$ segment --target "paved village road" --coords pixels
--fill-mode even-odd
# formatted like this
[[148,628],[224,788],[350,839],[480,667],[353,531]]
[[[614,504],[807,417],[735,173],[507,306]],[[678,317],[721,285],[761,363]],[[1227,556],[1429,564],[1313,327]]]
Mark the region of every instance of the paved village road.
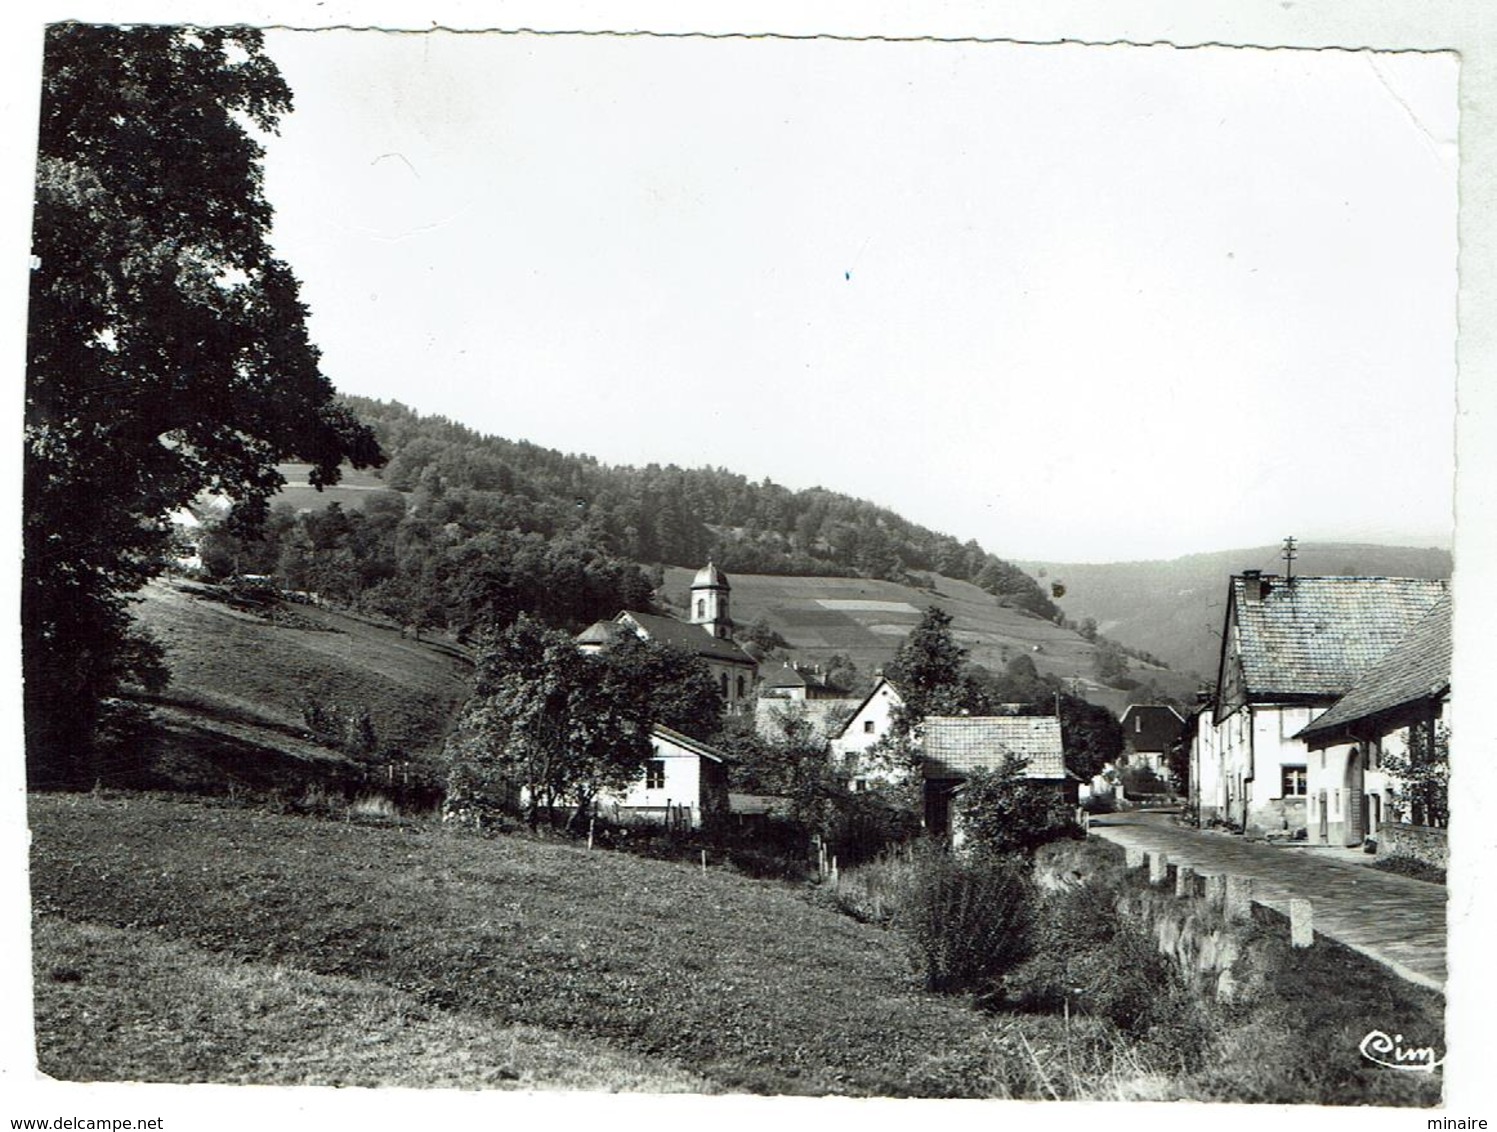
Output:
[[1308,898],[1312,903],[1315,930],[1375,959],[1411,981],[1442,991],[1447,975],[1447,896],[1445,887],[1369,868],[1342,850],[1283,846],[1246,841],[1241,836],[1192,830],[1175,824],[1171,815],[1152,813],[1095,815],[1090,823],[1091,832],[1123,846],[1164,852],[1171,863],[1188,865],[1200,871],[1253,877],[1255,900],[1287,915],[1290,897]]

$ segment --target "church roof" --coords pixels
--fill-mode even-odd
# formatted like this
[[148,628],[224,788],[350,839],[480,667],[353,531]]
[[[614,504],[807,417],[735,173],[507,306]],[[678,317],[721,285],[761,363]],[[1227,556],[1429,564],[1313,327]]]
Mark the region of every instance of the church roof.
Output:
[[666,616],[625,610],[616,620],[632,622],[649,639],[675,647],[702,657],[757,667],[756,663],[737,642],[711,636],[701,625],[692,625]]
[[697,572],[691,586],[693,590],[701,588],[715,588],[730,589],[728,577],[710,561],[707,565]]

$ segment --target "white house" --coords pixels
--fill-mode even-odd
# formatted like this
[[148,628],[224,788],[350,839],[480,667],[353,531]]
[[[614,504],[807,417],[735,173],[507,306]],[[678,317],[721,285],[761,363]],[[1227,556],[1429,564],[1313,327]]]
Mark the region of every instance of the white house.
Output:
[[1347,691],[1364,672],[1389,653],[1447,592],[1444,581],[1377,577],[1281,577],[1248,570],[1230,581],[1209,738],[1197,732],[1203,763],[1208,747],[1217,763],[1206,777],[1217,780],[1214,798],[1203,789],[1200,798],[1202,819],[1220,818],[1251,832],[1292,834],[1309,829],[1308,751],[1299,734]]
[[1407,753],[1411,731],[1420,731],[1431,744],[1436,734],[1450,693],[1451,654],[1451,603],[1448,594],[1380,661],[1367,670],[1340,700],[1299,734],[1309,751],[1308,778],[1309,840],[1319,843],[1352,846],[1377,835],[1386,822],[1428,817],[1400,812],[1397,795],[1399,783],[1382,768],[1385,756]]
[[892,731],[895,710],[902,707],[904,702],[899,692],[887,678],[880,677],[871,692],[861,701],[839,733],[832,738],[830,748],[833,765],[846,770],[852,790],[860,790],[877,782],[896,784],[903,782],[906,776],[901,769],[887,765],[873,749]]
[[616,821],[649,821],[697,830],[713,815],[726,813],[728,804],[726,767],[723,756],[707,745],[657,723],[651,730],[652,755],[640,776],[625,791],[601,793],[594,804],[600,815]]

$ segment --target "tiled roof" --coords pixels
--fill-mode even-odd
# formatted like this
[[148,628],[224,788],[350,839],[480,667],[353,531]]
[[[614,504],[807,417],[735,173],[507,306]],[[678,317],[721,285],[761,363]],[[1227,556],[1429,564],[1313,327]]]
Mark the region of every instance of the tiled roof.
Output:
[[997,770],[1009,752],[1027,760],[1026,777],[1034,779],[1062,779],[1065,775],[1060,720],[1053,716],[968,716],[925,718],[922,728],[923,774],[928,779],[961,778],[976,770]]
[[653,724],[651,730],[652,736],[658,739],[668,741],[693,753],[719,763],[724,762],[724,756],[713,748],[680,732],[660,724]]
[[775,738],[783,735],[782,720],[786,718],[803,718],[810,726],[817,737],[825,739],[842,732],[844,718],[859,707],[860,701],[848,699],[824,699],[790,700],[779,698],[760,698],[755,705],[755,728],[764,738]]
[[1452,603],[1448,594],[1417,624],[1407,637],[1362,675],[1341,699],[1299,734],[1307,742],[1333,740],[1350,726],[1374,716],[1390,713],[1442,696],[1449,689],[1452,651],[1451,618]]
[[608,646],[619,633],[627,630],[616,622],[606,621],[598,621],[589,626],[574,638],[579,645],[595,645]]
[[803,688],[808,687],[810,681],[801,673],[786,661],[783,666],[765,681],[764,685],[767,689],[782,688]]
[[650,639],[676,647],[700,656],[752,666],[756,663],[735,641],[711,636],[703,627],[682,622],[669,617],[627,610],[619,615],[619,621],[628,618],[641,628]]
[[1258,700],[1276,695],[1307,696],[1340,696],[1373,664],[1384,657],[1446,593],[1446,583],[1436,580],[1375,577],[1300,577],[1289,581],[1273,575],[1263,576],[1266,591],[1260,599],[1249,600],[1244,577],[1234,575],[1232,596],[1239,630],[1242,671],[1248,694]]

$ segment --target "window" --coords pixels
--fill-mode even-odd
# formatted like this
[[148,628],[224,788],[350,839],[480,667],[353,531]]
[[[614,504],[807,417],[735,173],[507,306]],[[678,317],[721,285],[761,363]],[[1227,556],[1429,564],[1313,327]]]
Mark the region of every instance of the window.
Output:
[[665,761],[661,759],[651,759],[646,764],[645,788],[650,790],[663,789],[665,785]]
[[696,615],[699,619],[705,616],[705,599],[698,599],[696,605]]
[[746,696],[746,681],[743,675],[737,676],[737,695],[740,700]]
[[873,734],[875,729],[875,721],[870,719],[863,722],[863,732],[866,734]]
[[725,699],[729,699],[729,679],[727,673],[720,673],[720,694]]
[[1281,793],[1283,797],[1304,797],[1307,793],[1307,768],[1303,766],[1296,766],[1286,765],[1281,768]]

